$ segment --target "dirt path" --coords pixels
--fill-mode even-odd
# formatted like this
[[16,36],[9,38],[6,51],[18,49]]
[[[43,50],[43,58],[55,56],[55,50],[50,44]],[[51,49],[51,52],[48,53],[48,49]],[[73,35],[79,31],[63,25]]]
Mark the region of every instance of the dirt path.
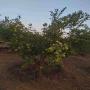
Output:
[[[62,79],[61,77],[60,81],[51,80],[45,79],[36,81],[26,82],[21,82],[21,81],[9,78],[10,76],[10,75],[7,70],[7,69],[11,64],[12,63],[16,62],[17,59],[17,61],[21,60],[17,55],[8,53],[0,53],[0,90],[90,90],[89,83],[90,85],[90,78],[88,74],[85,74],[83,77],[82,71],[81,73],[79,69],[76,70],[76,66],[79,67],[77,63],[78,63],[82,66],[89,65],[90,61],[90,59],[89,61],[90,57],[87,57],[87,59],[85,62],[83,58],[83,62],[83,63],[80,64],[81,61],[79,60],[82,60],[82,58],[80,59],[79,57],[77,60],[77,57],[76,60],[78,61],[76,64],[76,61],[72,62],[72,59],[75,59],[75,58],[75,57],[71,57],[70,61],[68,60],[70,62],[65,61],[65,63],[67,66],[66,65],[65,69],[67,72],[65,76],[65,77],[67,77]],[[70,74],[72,75],[69,75]]]

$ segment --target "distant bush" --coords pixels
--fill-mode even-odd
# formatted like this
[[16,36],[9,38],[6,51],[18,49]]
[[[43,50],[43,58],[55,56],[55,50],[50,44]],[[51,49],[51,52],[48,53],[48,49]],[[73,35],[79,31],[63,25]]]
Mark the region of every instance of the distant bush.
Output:
[[69,42],[71,46],[71,48],[74,53],[83,54],[90,53],[90,29],[88,28],[87,30],[86,28],[84,29],[77,30],[76,28],[76,30],[72,30],[70,33]]

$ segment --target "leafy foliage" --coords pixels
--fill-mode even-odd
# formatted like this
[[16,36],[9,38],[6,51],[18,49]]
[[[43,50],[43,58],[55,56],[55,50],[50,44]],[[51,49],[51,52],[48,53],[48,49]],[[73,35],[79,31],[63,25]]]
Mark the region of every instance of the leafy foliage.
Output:
[[[80,52],[79,53],[83,52],[88,53],[86,52],[90,53],[90,28],[86,27],[87,26],[83,23],[87,20],[90,19],[90,15],[81,11],[82,10],[73,13],[66,16],[61,16],[66,9],[66,7],[61,10],[57,9],[53,10],[55,11],[50,11],[51,18],[51,22],[49,25],[46,23],[43,24],[43,33],[41,34],[37,32],[33,32],[32,28],[32,24],[29,25],[29,27],[25,27],[25,26],[20,20],[21,17],[19,15],[17,18],[13,19],[10,20],[8,17],[5,17],[5,19],[1,21],[0,22],[0,39],[6,41],[8,41],[10,44],[11,49],[16,52],[24,59],[24,64],[20,66],[23,70],[26,66],[31,66],[36,65],[34,66],[35,68],[33,69],[39,72],[46,69],[47,72],[51,70],[51,68],[56,69],[61,67],[63,58],[67,57],[70,53],[72,51],[76,52],[76,53]],[[69,33],[67,37],[64,36],[64,32],[66,34],[65,30],[69,29]]]
[[63,58],[65,58],[67,54],[68,48],[67,44],[64,44],[58,41],[56,41],[56,43],[52,45],[47,49],[46,48],[46,52],[48,57],[48,63],[51,64],[60,64],[61,63]]

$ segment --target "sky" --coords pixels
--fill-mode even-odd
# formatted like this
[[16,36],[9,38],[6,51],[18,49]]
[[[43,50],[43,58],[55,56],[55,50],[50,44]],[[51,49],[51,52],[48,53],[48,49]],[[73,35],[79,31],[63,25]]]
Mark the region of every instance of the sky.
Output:
[[[18,16],[19,15],[21,15],[22,18],[21,19],[25,25],[26,24],[32,23],[34,28],[35,26],[37,30],[38,29],[41,28],[42,24],[45,22],[49,23],[50,21],[50,12],[48,11],[53,11],[55,9],[61,9],[65,7],[67,7],[67,8],[63,15],[66,15],[75,11],[82,10],[85,12],[89,13],[90,15],[90,0],[0,0],[0,14],[1,14],[0,18],[4,18],[4,16],[9,16],[10,18],[14,18]],[[90,27],[90,21],[89,21],[87,23]]]

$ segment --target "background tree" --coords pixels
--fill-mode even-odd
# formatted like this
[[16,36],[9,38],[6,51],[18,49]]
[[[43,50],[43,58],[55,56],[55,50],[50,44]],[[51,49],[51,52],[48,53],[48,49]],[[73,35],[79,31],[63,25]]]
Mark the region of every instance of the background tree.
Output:
[[73,53],[80,53],[78,54],[82,53],[85,54],[86,53],[90,53],[90,28],[86,27],[82,29],[74,29],[71,31],[70,31],[68,39],[69,44],[71,47],[72,52],[73,50]]

